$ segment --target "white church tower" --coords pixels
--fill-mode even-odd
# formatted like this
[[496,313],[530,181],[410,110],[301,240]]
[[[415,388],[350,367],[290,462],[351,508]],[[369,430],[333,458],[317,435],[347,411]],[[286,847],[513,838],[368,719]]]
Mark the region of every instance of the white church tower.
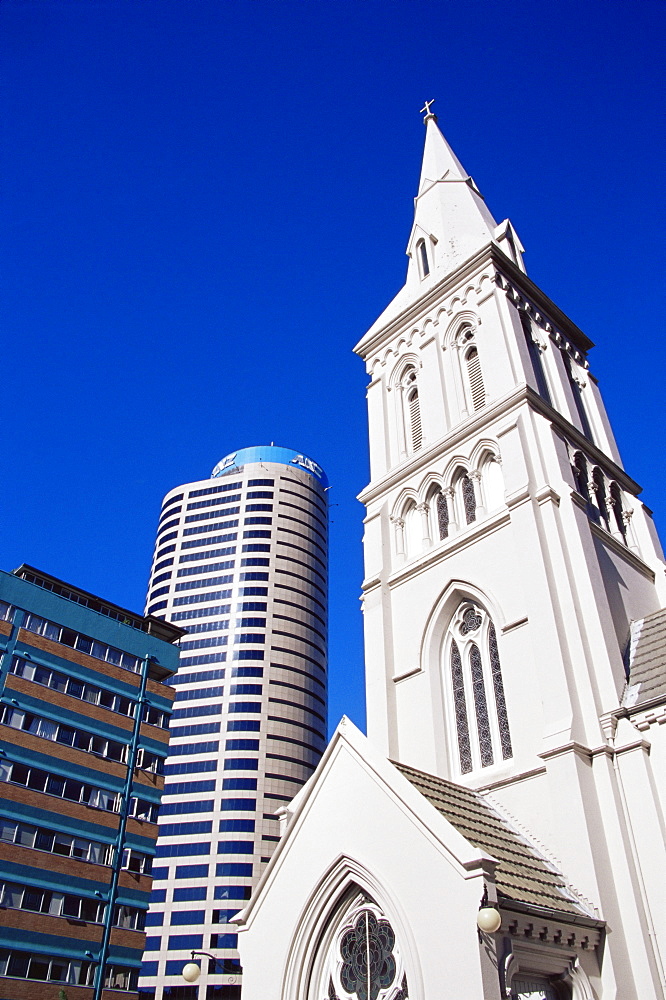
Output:
[[[367,364],[371,481],[360,497],[366,506],[364,595],[368,736],[389,758],[491,794],[552,849],[576,885],[611,920],[620,907],[650,938],[625,845],[634,834],[620,813],[618,708],[625,688],[630,623],[666,605],[662,555],[649,511],[638,498],[639,486],[624,471],[596,381],[588,366],[589,340],[525,274],[520,241],[509,220],[496,224],[475,184],[448,145],[428,107],[424,157],[408,251],[407,283],[355,348]],[[652,799],[647,751],[632,728],[625,755],[638,757],[645,803]],[[647,943],[637,995],[653,996],[658,973]],[[648,837],[660,840],[656,825]]]
[[371,478],[361,497],[366,506],[364,599],[368,737],[343,718],[312,778],[281,812],[281,839],[259,885],[237,922],[247,1000],[666,1000],[666,847],[666,595],[662,552],[638,485],[624,470],[587,356],[592,343],[526,275],[520,241],[509,220],[496,224],[475,184],[450,149],[426,104],[426,140],[404,287],[355,348],[367,364]]

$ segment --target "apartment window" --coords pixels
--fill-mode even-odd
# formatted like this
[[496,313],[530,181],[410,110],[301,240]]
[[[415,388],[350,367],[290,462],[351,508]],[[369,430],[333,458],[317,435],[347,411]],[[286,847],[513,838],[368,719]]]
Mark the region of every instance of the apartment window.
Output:
[[15,656],[11,665],[11,672],[23,678],[86,702],[104,707],[114,712],[130,717],[134,715],[135,703],[128,698],[79,680],[76,678],[31,662]]
[[109,863],[112,852],[111,845],[64,833],[16,821],[0,819],[0,840],[4,842],[43,851],[78,860],[104,865]]
[[75,631],[30,613],[27,613],[23,625],[25,629],[59,643],[78,650],[93,657],[134,672],[139,672],[141,662],[139,658],[114,647],[107,645]]
[[175,888],[173,894],[173,901],[204,901],[207,897],[207,886],[192,886],[188,887]]
[[259,751],[259,740],[247,739],[227,739],[225,745],[225,750],[246,751]]
[[61,956],[53,957],[40,953],[34,955],[28,952],[0,949],[0,976],[13,978],[66,983],[72,985],[89,986],[93,983],[94,967],[90,962],[66,958]]
[[200,761],[188,761],[167,765],[164,770],[166,776],[172,776],[182,774],[214,772],[217,770],[217,759]]
[[247,798],[225,798],[221,800],[221,811],[256,811],[256,800]]
[[212,545],[221,544],[230,541],[235,541],[237,538],[237,532],[232,532],[227,534],[205,538],[194,539],[186,542],[183,542],[181,548],[185,550],[196,548],[206,545]]
[[253,865],[240,863],[221,863],[216,865],[216,877],[246,877],[251,878],[253,873]]
[[214,898],[217,900],[237,899],[246,900],[250,898],[252,890],[250,886],[242,886],[235,885],[231,886],[219,886],[214,889]]
[[230,758],[224,761],[224,770],[258,770],[258,760],[255,758]]
[[236,545],[217,549],[210,549],[203,552],[199,552],[184,554],[179,557],[179,563],[201,561],[207,559],[211,559],[233,555],[236,553]]

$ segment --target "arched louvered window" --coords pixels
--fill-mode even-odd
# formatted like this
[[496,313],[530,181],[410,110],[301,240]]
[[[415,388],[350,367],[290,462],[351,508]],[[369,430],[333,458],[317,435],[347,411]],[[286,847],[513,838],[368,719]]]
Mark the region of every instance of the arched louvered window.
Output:
[[626,524],[624,518],[624,507],[622,499],[622,494],[619,485],[614,481],[610,487],[610,494],[611,506],[617,529],[626,543]]
[[600,468],[595,468],[593,474],[593,485],[596,503],[600,518],[608,530],[610,530],[610,520],[606,496],[606,486],[604,476]]
[[449,662],[450,688],[456,731],[456,751],[461,774],[493,765],[500,758],[506,760],[513,756],[512,746],[496,631],[493,622],[484,610],[465,601],[459,608],[449,628]]
[[422,238],[417,245],[417,250],[422,277],[426,277],[430,272],[430,267],[427,249],[425,241]]
[[476,496],[473,481],[466,473],[461,480],[461,486],[463,506],[465,515],[466,523],[469,524],[476,520]]
[[441,491],[436,494],[436,501],[435,505],[436,511],[437,524],[439,539],[442,540],[447,538],[449,534],[449,513],[447,500]]
[[475,411],[481,409],[485,404],[485,389],[477,347],[472,346],[467,352],[465,356],[472,406]]
[[407,399],[412,451],[416,451],[420,449],[422,445],[422,429],[418,388],[414,386],[408,390]]

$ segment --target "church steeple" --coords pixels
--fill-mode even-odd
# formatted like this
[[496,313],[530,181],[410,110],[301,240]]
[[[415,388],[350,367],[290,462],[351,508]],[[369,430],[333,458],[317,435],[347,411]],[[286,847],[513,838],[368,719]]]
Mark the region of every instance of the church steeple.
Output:
[[416,301],[435,284],[453,272],[489,244],[496,243],[523,272],[522,247],[516,233],[508,219],[498,225],[477,186],[453,151],[438,126],[436,116],[431,110],[431,100],[423,107],[426,132],[420,179],[415,200],[414,221],[406,249],[409,260],[405,285],[367,333],[368,337]]
[[[414,222],[407,249],[410,260],[407,283],[421,283],[426,277],[439,278],[452,271],[497,237],[498,227],[479,190],[445,139],[437,124],[437,119],[426,104],[428,111],[425,117],[426,137],[420,179],[415,204]],[[428,261],[425,268],[424,251],[420,249],[423,239]]]

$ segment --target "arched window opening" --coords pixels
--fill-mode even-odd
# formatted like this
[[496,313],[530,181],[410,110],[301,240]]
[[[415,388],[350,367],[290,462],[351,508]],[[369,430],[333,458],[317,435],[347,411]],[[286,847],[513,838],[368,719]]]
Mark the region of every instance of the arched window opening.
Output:
[[420,515],[414,502],[410,502],[404,509],[403,517],[404,523],[404,537],[406,554],[408,558],[412,558],[421,551],[422,536]]
[[493,764],[493,753],[492,740],[481,657],[478,647],[474,643],[470,649],[470,661],[476,718],[480,751],[481,765],[485,767]]
[[435,506],[437,522],[438,534],[439,539],[443,540],[447,538],[449,534],[449,512],[447,499],[441,491],[437,493]]
[[594,442],[594,439],[591,426],[584,402],[580,383],[575,376],[574,367],[574,363],[570,356],[566,355],[565,357],[570,386],[573,394],[574,402],[584,436],[590,441]]
[[491,512],[505,506],[504,483],[501,466],[499,460],[493,456],[488,456],[482,467],[482,482],[486,511]]
[[527,345],[534,376],[539,394],[546,402],[551,403],[551,399],[545,375],[541,350],[537,343],[536,343],[532,334],[532,322],[529,316],[525,312],[521,312],[520,317]]
[[606,486],[604,476],[601,470],[597,466],[593,473],[593,485],[596,503],[600,518],[607,530],[610,530],[610,520],[606,496]]
[[430,274],[430,267],[426,245],[425,240],[421,239],[417,245],[417,250],[421,271],[422,279]]
[[393,926],[381,908],[363,892],[359,892],[350,907],[334,918],[335,924],[325,935],[326,956],[317,983],[313,983],[314,991],[308,993],[313,1000],[376,1000],[380,996],[386,1000],[408,1000],[409,992],[407,973],[399,942]]
[[466,522],[468,525],[476,520],[476,508],[477,504],[473,481],[466,473],[461,480],[461,487],[463,506]]
[[485,610],[465,601],[459,608],[449,628],[448,665],[453,714],[455,722],[457,755],[461,774],[493,765],[500,752],[503,760],[512,759],[513,751],[495,626]]
[[455,640],[451,640],[450,665],[457,735],[459,762],[461,774],[469,773],[473,766],[469,730],[462,662],[458,646]]
[[574,458],[573,469],[577,492],[590,502],[589,487],[589,478],[587,462],[585,458],[581,452],[577,452]]
[[415,386],[408,391],[407,399],[411,438],[412,451],[416,451],[420,449],[422,445],[422,431],[418,388]]
[[488,641],[490,662],[496,705],[501,748],[503,759],[510,759],[513,755],[501,669],[495,627],[491,620],[489,624]]
[[472,405],[475,411],[481,409],[485,404],[485,389],[477,347],[472,346],[465,355]]
[[626,525],[624,517],[624,508],[621,491],[619,485],[614,481],[610,487],[610,495],[611,505],[617,530],[626,544]]

